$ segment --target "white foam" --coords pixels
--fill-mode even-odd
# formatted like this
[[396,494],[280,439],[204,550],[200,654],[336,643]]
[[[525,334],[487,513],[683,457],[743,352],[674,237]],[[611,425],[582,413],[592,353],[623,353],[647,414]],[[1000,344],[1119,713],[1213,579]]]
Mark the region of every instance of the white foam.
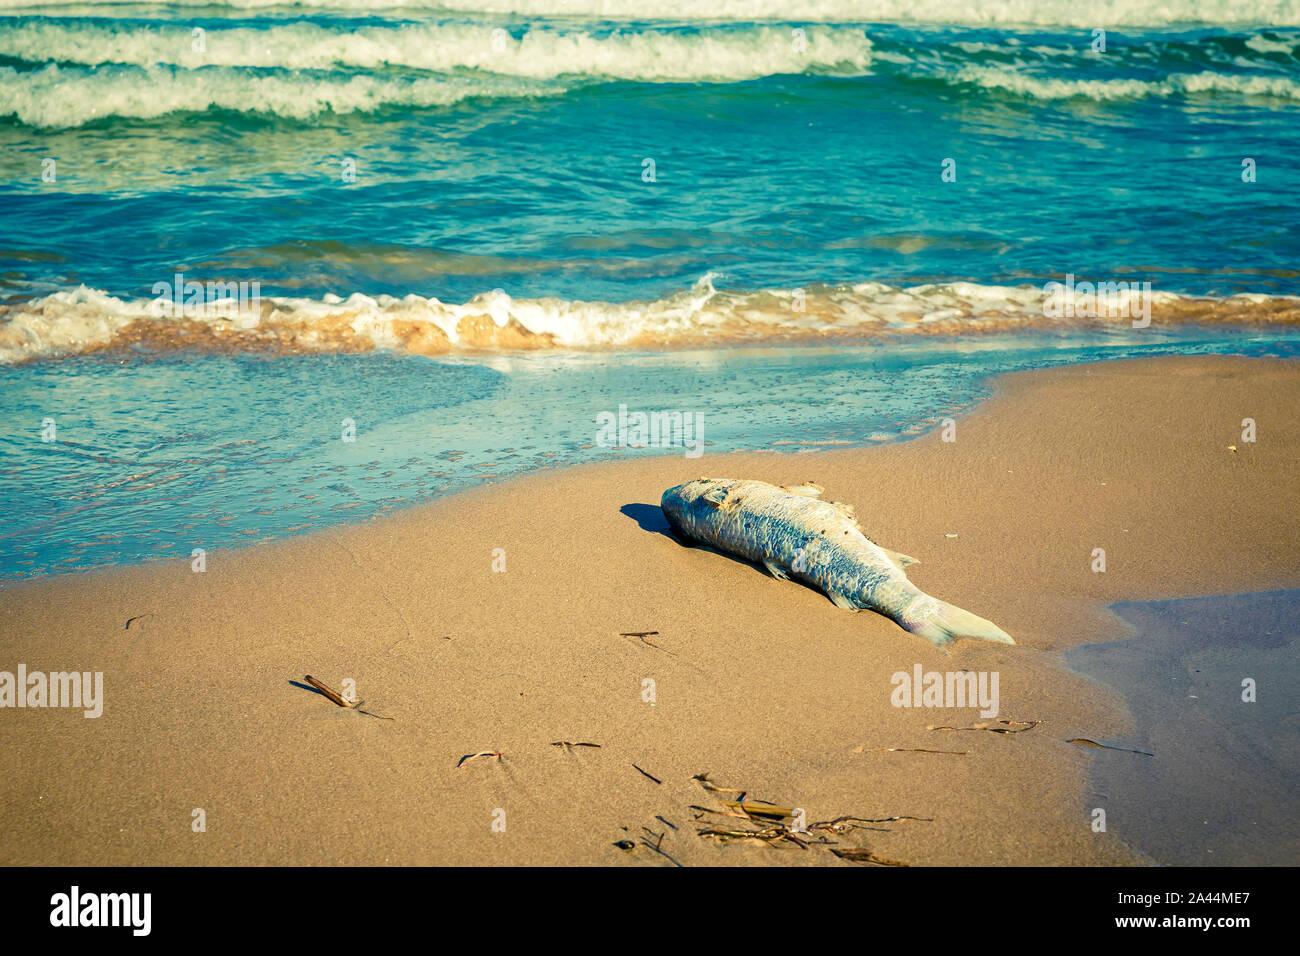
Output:
[[[223,7],[239,10],[254,10],[274,7],[381,11],[407,8],[468,14],[512,15],[527,18],[550,17],[578,17],[628,21],[726,21],[950,23],[954,24],[1067,26],[1083,28],[1133,26],[1161,27],[1183,23],[1254,24],[1263,26],[1300,25],[1300,3],[1295,0],[809,0],[796,6],[785,0],[621,0],[291,0],[172,0],[166,8]],[[46,13],[57,11],[47,0],[0,0],[0,9],[22,10],[43,7]],[[67,6],[70,11],[119,6],[117,0],[84,0]]]
[[1300,52],[1300,38],[1293,34],[1282,37],[1267,37],[1260,35],[1255,35],[1246,41],[1246,46],[1254,51],[1267,54],[1274,53],[1279,53],[1294,57]]
[[[461,346],[504,349],[530,347],[574,349],[648,347],[717,342],[758,342],[910,334],[987,334],[1068,327],[1130,328],[1129,314],[1082,320],[1047,318],[1044,288],[955,282],[900,288],[873,282],[800,290],[718,291],[711,273],[683,292],[659,300],[615,303],[554,299],[515,299],[502,292],[485,293],[459,305],[413,294],[400,298],[384,295],[260,298],[260,321],[253,327],[218,310],[192,318],[159,316],[153,299],[125,300],[85,287],[54,293],[32,301],[0,307],[0,364],[90,351],[113,344],[128,326],[159,347],[187,348],[209,341],[188,333],[200,328],[218,331],[230,344],[247,333],[247,347],[324,351],[370,349],[437,353]],[[1300,297],[1244,294],[1215,300],[1157,291],[1150,299],[1170,320],[1222,324],[1300,325]],[[497,343],[480,325],[486,317],[490,329],[514,329],[514,336]]]
[[1002,68],[981,66],[964,68],[955,74],[954,80],[1043,100],[1082,98],[1103,101],[1216,93],[1266,97],[1288,100],[1300,100],[1300,83],[1288,77],[1201,72],[1170,75],[1161,80],[1119,79],[1104,80],[1052,78],[1038,77]]
[[390,26],[328,26],[299,22],[262,28],[209,28],[202,51],[195,51],[188,24],[143,27],[117,23],[35,21],[0,26],[0,54],[38,63],[172,65],[195,69],[213,66],[308,69],[407,67],[439,72],[466,70],[532,79],[587,76],[644,81],[736,81],[783,73],[832,72],[862,75],[871,63],[871,42],[861,28],[816,26],[796,35],[791,27],[753,26],[737,30],[670,31],[660,30],[599,32],[516,27],[512,30],[475,24],[406,24]]
[[475,96],[538,96],[562,92],[564,86],[491,76],[464,78],[449,77],[423,78],[289,74],[263,75],[238,68],[218,67],[190,70],[167,66],[111,66],[99,68],[61,67],[51,64],[41,69],[23,72],[0,66],[0,116],[11,115],[28,125],[40,127],[73,127],[106,117],[154,118],[175,112],[194,112],[212,109],[265,113],[304,120],[328,111],[336,113],[371,112],[390,105],[425,107],[447,105]]

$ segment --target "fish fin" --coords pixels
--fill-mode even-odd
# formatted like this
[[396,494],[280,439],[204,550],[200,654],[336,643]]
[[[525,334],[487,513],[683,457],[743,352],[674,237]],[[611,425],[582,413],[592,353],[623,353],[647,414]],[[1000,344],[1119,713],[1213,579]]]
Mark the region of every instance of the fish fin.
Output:
[[902,627],[941,646],[954,639],[969,638],[1014,645],[1015,641],[1004,631],[992,623],[968,611],[926,595],[922,594],[907,606],[897,620]]
[[780,580],[790,580],[789,576],[786,571],[774,562],[769,560],[764,560],[763,564],[765,568],[771,576]]
[[798,495],[808,497],[818,497],[823,493],[824,489],[820,486],[810,482],[794,486],[787,486],[782,490]]
[[831,601],[838,607],[846,610],[855,611],[860,610],[859,606],[848,597],[842,593],[832,591],[827,593]]
[[920,563],[919,559],[882,547],[881,549],[886,555],[900,570],[912,565]]
[[704,501],[710,507],[717,508],[721,506],[727,497],[728,491],[725,489],[714,487],[700,496],[700,500]]

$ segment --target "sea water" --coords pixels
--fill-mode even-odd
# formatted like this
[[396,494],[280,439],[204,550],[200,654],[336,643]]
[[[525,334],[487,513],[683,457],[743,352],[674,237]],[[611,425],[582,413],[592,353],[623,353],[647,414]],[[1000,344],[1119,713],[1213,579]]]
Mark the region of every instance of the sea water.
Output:
[[[1290,2],[840,2],[552,0],[349,0],[45,4],[0,0],[0,576],[19,577],[124,562],[172,558],[349,521],[536,468],[675,448],[607,448],[596,439],[600,413],[667,410],[698,415],[708,451],[766,448],[787,452],[908,437],[981,399],[996,371],[1159,353],[1296,354],[1300,249],[1293,158],[1300,153],[1300,7]],[[1047,307],[1049,282],[1131,285],[1063,316]],[[240,310],[213,303],[209,282],[240,290]]]

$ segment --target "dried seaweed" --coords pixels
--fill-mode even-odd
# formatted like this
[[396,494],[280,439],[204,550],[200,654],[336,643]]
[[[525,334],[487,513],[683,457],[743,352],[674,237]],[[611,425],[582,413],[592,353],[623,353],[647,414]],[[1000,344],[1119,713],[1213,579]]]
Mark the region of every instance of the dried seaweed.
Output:
[[556,741],[549,744],[554,747],[563,747],[567,749],[571,749],[576,747],[595,748],[601,748],[600,744],[585,742]]
[[[847,815],[797,828],[793,824],[794,809],[757,799],[745,800],[746,792],[717,786],[704,773],[693,777],[705,790],[715,794],[738,794],[738,800],[719,799],[721,810],[691,804],[690,810],[697,811],[694,819],[702,824],[696,830],[698,836],[715,838],[723,842],[739,840],[756,840],[774,847],[787,840],[804,850],[820,846],[831,850],[842,858],[881,865],[904,866],[909,864],[876,856],[865,848],[836,849],[836,841],[827,838],[827,834],[839,834],[854,830],[874,830],[888,833],[888,828],[868,825],[904,821],[932,822],[931,818],[900,815],[883,818],[865,818]],[[744,823],[728,824],[705,819],[709,816],[734,818]]]
[[780,838],[785,831],[783,827],[772,827],[761,830],[748,830],[732,829],[711,825],[697,828],[697,836],[715,836],[724,840],[733,839],[755,839],[768,842]]
[[906,815],[883,818],[861,818],[853,816],[841,816],[829,821],[823,821],[814,823],[809,826],[809,830],[828,829],[838,833],[848,829],[878,829],[880,828],[861,826],[861,824],[869,824],[906,821],[933,822],[933,818],[922,818]]

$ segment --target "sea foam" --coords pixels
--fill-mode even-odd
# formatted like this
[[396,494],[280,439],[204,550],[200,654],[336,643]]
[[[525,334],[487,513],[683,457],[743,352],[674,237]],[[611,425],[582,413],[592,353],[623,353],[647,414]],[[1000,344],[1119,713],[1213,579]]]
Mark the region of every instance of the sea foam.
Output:
[[[979,25],[1039,25],[1084,27],[1153,26],[1212,22],[1218,24],[1300,25],[1300,4],[1292,0],[955,0],[811,0],[794,11],[788,0],[715,0],[705,6],[696,0],[505,0],[259,0],[176,0],[168,6],[180,9],[200,7],[224,7],[236,10],[287,8],[366,11],[416,10],[529,17],[577,17],[632,21],[681,20],[754,21],[945,23]],[[56,12],[47,0],[0,0],[0,9],[22,10],[43,7]],[[70,11],[121,6],[120,0],[85,0],[64,7]]]
[[[900,287],[874,282],[800,289],[718,290],[710,273],[688,290],[657,300],[616,303],[545,298],[516,300],[500,290],[481,294],[463,303],[445,303],[434,297],[351,294],[307,298],[262,296],[255,322],[213,308],[207,315],[159,315],[155,299],[121,299],[84,286],[0,307],[0,364],[135,346],[163,352],[183,349],[298,353],[375,351],[433,355],[463,350],[611,349],[885,339],[901,336],[983,336],[1031,331],[1124,330],[1134,327],[1128,311],[1093,315],[1071,308],[1065,316],[1049,307],[1052,296],[1042,288],[957,282]],[[1300,327],[1300,297],[1247,294],[1215,298],[1156,292],[1151,294],[1152,323],[1158,327],[1196,324],[1233,327]]]

